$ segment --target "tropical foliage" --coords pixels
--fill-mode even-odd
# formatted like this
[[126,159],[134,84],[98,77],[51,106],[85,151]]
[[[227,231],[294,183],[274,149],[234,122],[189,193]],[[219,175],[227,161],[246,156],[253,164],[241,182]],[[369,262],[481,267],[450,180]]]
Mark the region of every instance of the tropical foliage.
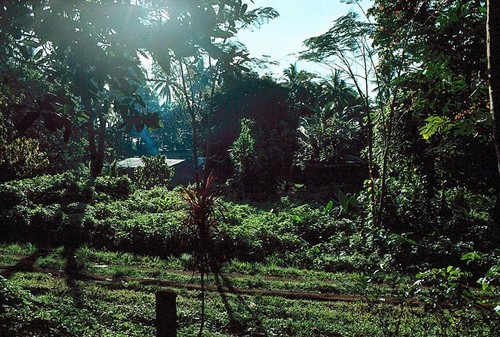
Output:
[[166,156],[161,155],[153,157],[145,157],[145,156],[141,158],[144,166],[137,167],[134,171],[136,177],[139,184],[144,188],[149,188],[157,186],[168,186],[169,182],[173,175],[175,169],[169,165]]
[[[290,64],[279,79],[258,72],[263,60],[253,59],[236,34],[243,29],[259,26],[279,16],[275,9],[255,7],[252,1],[234,0],[113,1],[109,0],[69,1],[33,0],[4,3],[0,11],[0,336],[154,335],[153,292],[168,286],[179,297],[179,333],[188,336],[493,336],[499,333],[500,184],[498,146],[498,33],[492,22],[499,16],[497,1],[454,0],[372,1],[369,9],[358,0],[348,0],[352,10],[335,20],[325,33],[306,39],[298,61],[319,62],[331,72],[323,77]],[[179,178],[190,175],[191,186],[172,186],[173,170],[166,160],[181,154],[190,167],[179,167]],[[116,163],[128,157],[141,157],[144,166],[124,174]]]

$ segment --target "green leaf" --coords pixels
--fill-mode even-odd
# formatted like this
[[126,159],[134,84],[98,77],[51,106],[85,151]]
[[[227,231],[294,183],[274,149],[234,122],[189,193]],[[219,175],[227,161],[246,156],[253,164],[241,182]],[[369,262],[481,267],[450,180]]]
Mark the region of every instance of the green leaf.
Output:
[[243,4],[243,6],[242,6],[240,11],[240,15],[244,15],[246,12],[248,8],[248,4]]
[[232,32],[228,31],[221,30],[220,28],[216,28],[212,33],[212,37],[216,38],[220,38],[225,39],[230,38],[234,35]]
[[29,60],[31,58],[31,54],[27,47],[23,45],[21,45],[20,47],[19,45],[19,50],[24,58],[27,60]]
[[43,55],[43,50],[44,52],[43,48],[40,48],[35,54],[33,58],[37,61],[40,60]]
[[340,203],[342,207],[347,206],[347,198],[345,194],[344,195],[343,191],[339,190],[337,194],[339,202]]
[[438,132],[447,132],[454,126],[451,122],[448,117],[442,116],[431,116],[425,119],[426,124],[419,129],[419,134],[426,140],[430,139],[432,136]]
[[145,108],[146,106],[146,104],[142,98],[139,94],[134,94],[135,102],[141,106]]
[[324,212],[327,213],[331,211],[333,207],[334,204],[332,200],[330,200],[327,204],[324,209]]
[[467,265],[468,264],[473,261],[480,260],[482,259],[482,257],[479,253],[475,252],[471,252],[464,254],[461,257],[462,262],[463,261],[467,261]]

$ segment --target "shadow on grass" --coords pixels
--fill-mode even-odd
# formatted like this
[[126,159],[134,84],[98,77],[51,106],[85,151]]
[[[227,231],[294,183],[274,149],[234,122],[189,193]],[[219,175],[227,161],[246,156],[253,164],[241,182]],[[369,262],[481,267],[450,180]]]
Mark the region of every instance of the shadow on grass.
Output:
[[82,292],[77,282],[80,272],[80,266],[76,258],[77,245],[64,245],[63,255],[65,259],[65,264],[64,271],[66,284],[71,291],[75,307],[78,308],[83,308],[83,299]]
[[2,273],[2,277],[9,278],[17,272],[35,272],[39,269],[34,265],[37,259],[45,257],[49,255],[54,249],[45,247],[38,247],[36,251],[31,255],[21,259],[16,264],[12,266],[6,267]]
[[[258,314],[256,311],[257,307],[252,307],[238,291],[233,285],[230,279],[222,274],[221,272],[215,272],[214,275],[215,283],[224,306],[229,317],[230,325],[226,328],[228,333],[239,335],[245,335],[249,327],[253,325],[256,329],[252,334],[257,336],[265,334],[263,326]],[[236,308],[232,307],[227,294],[228,292],[236,296]],[[252,322],[246,322],[242,319],[241,314],[244,314],[248,312]],[[237,311],[241,315],[234,315]]]
[[[63,256],[65,260],[64,272],[66,284],[70,288],[74,298],[75,306],[79,307],[82,303],[82,294],[77,284],[77,280],[79,277],[80,268],[74,252],[78,249],[78,245],[64,245]],[[18,272],[45,272],[47,271],[34,265],[39,258],[44,258],[53,252],[55,248],[39,247],[34,253],[20,260],[14,265],[5,267],[1,273],[1,276],[7,279],[11,277]]]

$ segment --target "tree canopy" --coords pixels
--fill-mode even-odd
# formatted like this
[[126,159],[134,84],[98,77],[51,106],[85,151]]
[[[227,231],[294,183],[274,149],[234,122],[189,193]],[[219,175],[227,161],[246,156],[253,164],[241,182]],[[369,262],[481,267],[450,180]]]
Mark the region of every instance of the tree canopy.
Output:
[[162,1],[65,1],[15,1],[0,8],[1,22],[2,76],[5,96],[3,114],[12,121],[20,136],[34,123],[41,118],[45,127],[50,131],[64,129],[64,139],[68,141],[74,125],[86,130],[93,177],[99,175],[103,166],[106,128],[112,115],[118,116],[121,121],[119,126],[130,130],[133,125],[139,133],[145,126],[156,129],[160,126],[157,112],[144,111],[146,107],[138,89],[145,85],[146,71],[141,64],[141,58],[153,57],[166,75],[170,75],[173,61],[183,58],[208,56],[218,60],[222,68],[230,72],[241,68],[238,51],[234,48],[222,48],[219,43],[231,37],[239,28],[277,15],[272,9],[261,8],[247,12],[248,6],[239,0],[216,3],[209,1],[173,1],[167,4]]

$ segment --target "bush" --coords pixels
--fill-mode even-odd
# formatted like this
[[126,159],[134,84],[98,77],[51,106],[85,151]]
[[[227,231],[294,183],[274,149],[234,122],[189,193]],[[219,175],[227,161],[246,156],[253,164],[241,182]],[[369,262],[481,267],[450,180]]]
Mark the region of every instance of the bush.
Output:
[[15,205],[27,199],[35,204],[47,205],[56,203],[61,204],[65,204],[77,201],[89,201],[92,197],[92,191],[87,183],[78,179],[70,172],[54,175],[43,175],[32,178],[9,182],[0,185],[0,200],[11,200],[4,205]]
[[[10,203],[9,208],[0,214],[0,219],[4,225],[0,229],[3,240],[30,242],[55,245],[78,245],[85,242],[93,246],[138,253],[165,256],[171,254],[180,255],[193,249],[185,223],[187,215],[187,206],[181,190],[170,191],[165,187],[155,187],[149,190],[139,189],[134,190],[131,181],[125,177],[98,177],[93,184],[68,173],[61,175],[39,177],[11,183],[0,192],[0,199],[16,200],[18,204]],[[279,203],[252,205],[222,201],[213,235],[218,256],[223,260],[235,258],[245,261],[272,261],[282,266],[309,267],[325,270],[360,270],[366,267],[369,255],[369,241],[358,221],[338,217],[331,212],[308,205],[296,205],[287,198],[283,198]]]
[[115,177],[109,176],[101,176],[96,178],[95,183],[95,191],[106,195],[113,198],[124,199],[128,198],[133,191],[133,183],[128,177],[124,176]]
[[166,188],[156,188],[149,190],[136,190],[127,200],[101,201],[87,207],[83,223],[84,230],[89,236],[90,243],[96,246],[145,254],[153,254],[164,256],[171,254],[179,254],[186,241],[182,224],[186,214],[182,200],[179,194],[167,191]]
[[28,202],[12,207],[12,208],[3,210],[0,214],[0,223],[2,224],[0,227],[0,240],[4,242],[13,241],[26,241],[30,230],[30,226],[31,210],[33,206]]
[[144,167],[137,167],[134,172],[140,186],[144,188],[151,188],[157,186],[168,186],[169,183],[174,173],[174,169],[168,165],[167,161],[167,157],[163,155],[151,157],[142,157],[142,161],[144,162]]
[[281,256],[284,256],[288,250],[293,250],[303,244],[297,235],[296,230],[296,225],[293,220],[287,219],[287,215],[273,211],[260,210],[248,205],[240,205],[229,203],[223,203],[223,213],[220,223],[220,235],[225,240],[222,244],[226,247],[225,251],[226,255],[238,258],[245,261],[263,261],[270,254],[277,253]]
[[254,178],[258,169],[257,159],[255,153],[255,140],[251,132],[251,130],[255,124],[254,120],[243,118],[240,122],[241,131],[239,137],[232,145],[229,149],[229,155],[234,169],[233,177],[230,182],[233,187],[245,192],[250,191],[254,184],[255,183]]
[[114,178],[106,177],[97,178],[94,183],[84,178],[79,178],[71,172],[55,175],[46,175],[0,184],[0,198],[3,208],[0,217],[0,233],[2,241],[11,241],[32,242],[40,244],[78,244],[87,239],[88,235],[84,235],[82,224],[83,216],[89,204],[96,202],[96,197],[109,201],[115,198],[126,198],[130,195],[133,186],[131,180],[125,177]]
[[[490,294],[494,297],[485,300],[478,296],[476,291],[468,287],[468,281],[472,275],[458,267],[449,266],[445,268],[435,268],[422,272],[417,275],[418,281],[415,283],[416,293],[420,295],[425,304],[424,309],[432,313],[438,318],[437,322],[441,326],[442,330],[448,330],[456,335],[477,336],[491,336],[494,331],[500,331],[500,322],[498,314],[499,307],[492,309],[487,304],[497,302],[493,305],[498,305],[498,291]],[[485,277],[489,281],[485,289],[484,278],[480,279],[479,282],[483,286],[484,294],[488,294],[489,282],[496,280],[498,281],[499,274],[494,275],[496,266],[493,266]]]
[[21,204],[27,201],[27,197],[25,192],[21,186],[17,184],[13,183],[4,183],[0,185],[0,204],[4,210],[10,209],[17,205]]
[[364,270],[377,253],[369,253],[370,245],[368,238],[360,233],[361,229],[360,225],[357,221],[335,217],[309,205],[302,205],[298,206],[290,205],[288,201],[283,200],[280,204],[268,205],[263,209],[250,206],[230,203],[223,203],[224,214],[221,218],[219,229],[222,243],[226,256],[235,257],[244,261],[268,261],[279,265],[309,268],[313,267],[320,270],[336,271],[347,270]]
[[33,309],[32,304],[33,298],[29,292],[23,290],[19,287],[15,286],[12,282],[0,276],[0,336],[15,336],[17,330],[24,322],[23,317],[30,317],[30,311]]

